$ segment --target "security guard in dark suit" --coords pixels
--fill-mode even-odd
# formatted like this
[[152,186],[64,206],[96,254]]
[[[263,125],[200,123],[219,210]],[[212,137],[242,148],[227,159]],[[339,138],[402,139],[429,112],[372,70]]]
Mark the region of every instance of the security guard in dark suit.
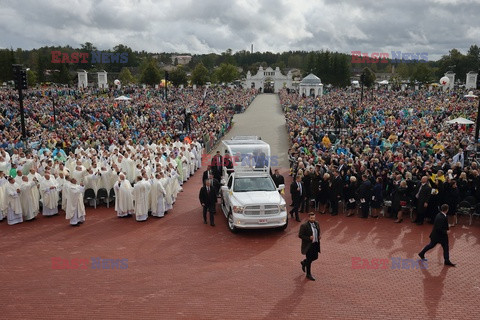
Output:
[[425,246],[423,250],[418,254],[421,259],[425,261],[425,253],[436,246],[439,242],[443,249],[445,263],[444,264],[448,266],[456,266],[449,260],[449,253],[448,236],[447,232],[449,228],[448,225],[447,213],[450,207],[446,204],[441,205],[441,212],[437,214],[434,223],[433,229],[430,235],[431,240],[429,244]]
[[309,216],[309,220],[300,226],[298,237],[302,239],[301,248],[301,253],[307,257],[301,263],[303,272],[306,272],[306,278],[315,282],[315,278],[311,275],[311,263],[318,259],[318,254],[320,251],[320,228],[318,223],[315,219],[315,213],[310,211]]

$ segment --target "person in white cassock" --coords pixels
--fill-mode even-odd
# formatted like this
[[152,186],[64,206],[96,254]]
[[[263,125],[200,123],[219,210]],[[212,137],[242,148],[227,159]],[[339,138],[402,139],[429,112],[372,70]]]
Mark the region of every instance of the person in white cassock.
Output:
[[147,188],[143,179],[141,176],[137,177],[137,181],[134,186],[133,191],[133,196],[135,203],[135,213],[137,221],[143,221],[147,220],[148,216],[148,208],[149,208]]
[[83,197],[85,189],[83,185],[78,185],[76,179],[72,178],[67,186],[67,190],[66,194],[67,198],[66,205],[66,219],[70,219],[70,225],[77,226],[85,221],[85,212],[84,201]]
[[6,214],[6,200],[5,191],[8,181],[5,176],[5,173],[2,171],[0,171],[0,221],[1,221],[5,218]]
[[42,216],[52,216],[58,214],[59,191],[59,187],[58,183],[56,179],[52,177],[47,173],[42,180],[40,184],[40,190],[42,195],[43,203]]
[[7,213],[7,220],[9,225],[11,225],[23,222],[22,209],[20,198],[20,186],[16,183],[14,178],[9,177],[8,183],[5,187],[5,196],[7,203],[6,209]]
[[165,212],[165,196],[166,192],[163,186],[161,179],[161,174],[157,173],[155,177],[152,181],[151,192],[150,190],[151,206],[152,216],[163,217]]
[[129,216],[134,213],[133,194],[133,189],[129,181],[128,181],[122,172],[119,176],[119,180],[114,184],[115,200],[115,210],[117,214],[117,217],[125,217]]
[[23,216],[26,221],[34,219],[38,213],[38,204],[35,202],[39,200],[34,195],[34,188],[36,188],[36,185],[34,181],[29,180],[27,176],[23,176],[22,181],[20,185],[20,200],[22,208],[22,212]]

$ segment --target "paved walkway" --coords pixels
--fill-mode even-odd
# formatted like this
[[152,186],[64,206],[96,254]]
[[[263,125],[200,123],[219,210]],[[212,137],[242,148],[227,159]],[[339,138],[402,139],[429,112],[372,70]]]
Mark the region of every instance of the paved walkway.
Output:
[[[246,231],[235,235],[228,231],[226,220],[221,214],[216,214],[216,228],[203,224],[197,198],[202,176],[200,170],[185,185],[172,211],[160,219],[150,217],[146,222],[140,223],[130,219],[117,219],[112,208],[87,209],[87,222],[78,228],[70,227],[63,216],[47,218],[39,217],[34,221],[12,226],[0,222],[0,309],[2,319],[477,319],[480,311],[480,222],[477,218],[473,226],[468,226],[465,219],[450,232],[451,260],[459,264],[457,268],[444,268],[440,246],[428,253],[428,270],[392,269],[392,258],[416,259],[416,254],[428,241],[431,225],[417,226],[407,221],[399,225],[386,218],[364,220],[357,217],[318,215],[322,236],[322,253],[311,269],[318,281],[306,280],[300,266],[300,241],[297,236],[299,224],[293,220],[285,231],[269,230]],[[88,259],[87,269],[52,270],[52,256],[67,259]],[[128,259],[127,269],[92,269],[91,257],[107,259]],[[387,259],[386,269],[353,269],[351,259],[356,257],[369,261]],[[260,95],[255,102],[271,101],[274,96]],[[258,105],[237,118],[246,117],[262,105]],[[266,126],[282,130],[276,124],[266,122]],[[370,266],[362,261],[359,266]],[[287,176],[287,186],[292,180]],[[304,221],[307,214],[300,214]],[[287,193],[286,202],[291,202]]]
[[[279,98],[277,94],[261,94],[255,99],[245,112],[234,116],[234,125],[230,132],[226,135],[224,139],[229,139],[234,136],[249,135],[253,135],[260,136],[265,141],[270,144],[271,149],[272,161],[278,159],[278,167],[287,168],[289,166],[287,153],[288,149],[288,137],[286,127],[284,114],[280,106]],[[214,152],[220,149],[222,145],[219,143]]]

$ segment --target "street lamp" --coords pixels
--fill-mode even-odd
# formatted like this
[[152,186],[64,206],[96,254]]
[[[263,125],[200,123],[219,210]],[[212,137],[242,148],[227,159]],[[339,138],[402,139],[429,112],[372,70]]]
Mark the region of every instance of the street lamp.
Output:
[[314,107],[314,140],[316,145],[317,140],[316,131],[316,126],[317,112],[318,104],[318,100],[315,100],[313,105]]
[[[477,109],[477,116],[475,126],[474,147],[475,153],[474,157],[476,158],[477,157],[478,147],[479,132],[480,126],[479,128],[480,122],[480,100],[479,98],[479,103]],[[478,98],[478,96],[473,94],[473,91],[471,91],[466,95],[463,97],[467,98],[471,98],[473,99]]]
[[52,90],[51,89],[50,94],[52,102],[53,111],[54,121],[54,128],[56,128],[56,115],[55,100],[55,96]]

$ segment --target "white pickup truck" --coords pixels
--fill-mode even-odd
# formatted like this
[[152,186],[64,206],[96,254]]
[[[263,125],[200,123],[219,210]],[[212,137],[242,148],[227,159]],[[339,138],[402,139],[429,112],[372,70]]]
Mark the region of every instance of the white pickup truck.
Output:
[[278,228],[284,230],[288,224],[288,217],[286,209],[286,203],[279,191],[283,190],[285,186],[281,185],[277,189],[270,175],[270,147],[266,142],[259,140],[243,140],[235,139],[222,141],[225,149],[223,156],[225,162],[230,163],[230,166],[224,166],[223,171],[221,193],[221,207],[228,221],[229,230],[235,233],[238,229],[261,228]]

